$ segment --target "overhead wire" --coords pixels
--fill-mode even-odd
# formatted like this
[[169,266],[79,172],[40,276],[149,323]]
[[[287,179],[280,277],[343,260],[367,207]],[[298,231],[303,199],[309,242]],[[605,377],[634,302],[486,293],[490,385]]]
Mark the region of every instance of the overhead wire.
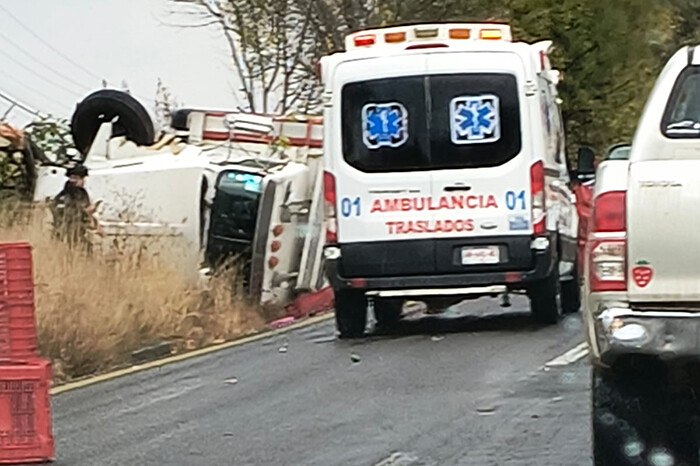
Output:
[[79,82],[72,78],[62,73],[48,65],[38,58],[31,53],[27,51],[18,44],[16,43],[10,38],[1,32],[0,33],[0,38],[4,40],[13,47],[34,62],[45,68],[55,75],[60,77],[69,82],[81,90],[81,92],[91,87]]
[[[32,36],[69,63],[81,70],[88,75],[107,85],[111,85],[108,80],[91,71],[68,56],[39,35],[27,25],[13,14],[4,6],[0,2],[0,11],[2,11],[10,18]],[[155,98],[148,98],[129,92],[135,97],[152,104],[155,102]],[[63,86],[45,78],[41,78],[46,80],[68,92],[72,93],[74,96],[79,94],[69,90]],[[19,61],[10,59],[14,62],[20,64],[23,68],[31,70],[30,72],[37,74],[36,72]],[[2,53],[2,49],[0,47],[0,53]],[[5,51],[5,56],[8,56]]]
[[4,74],[0,77],[0,81],[3,78],[8,79],[18,85],[44,99],[51,102],[60,108],[68,110],[71,107],[65,103],[58,100],[56,98],[42,92],[27,84],[23,81],[17,78],[10,74]]
[[0,48],[0,55],[6,56],[5,57],[30,73],[36,76],[40,79],[51,84],[56,87],[73,96],[80,96],[80,93],[73,90],[69,89],[63,85],[39,73],[35,70],[24,63],[20,60],[16,59]]
[[0,90],[0,99],[2,99],[9,103],[13,106],[21,109],[28,113],[38,117],[44,119],[48,117],[48,115],[42,114],[40,111],[33,109],[25,104],[14,98],[8,94]]
[[103,78],[92,72],[69,57],[40,36],[15,16],[5,7],[0,2],[0,9],[4,12],[27,32],[65,60],[72,64],[94,78],[102,80]]

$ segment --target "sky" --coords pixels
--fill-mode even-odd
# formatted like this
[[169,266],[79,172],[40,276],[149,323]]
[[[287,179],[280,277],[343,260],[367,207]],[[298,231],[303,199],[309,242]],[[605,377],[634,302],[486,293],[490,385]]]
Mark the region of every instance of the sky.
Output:
[[[70,118],[75,105],[91,92],[102,87],[102,79],[108,80],[109,87],[120,88],[125,81],[132,93],[151,111],[159,77],[179,102],[190,107],[234,109],[240,104],[235,75],[223,35],[214,25],[204,28],[181,28],[174,25],[201,21],[181,13],[171,14],[172,8],[188,8],[174,4],[168,0],[0,0],[0,58],[2,65],[0,76],[0,93],[44,114]],[[34,117],[16,108],[8,114],[7,121],[18,126],[28,123]],[[0,97],[0,117],[10,106]]]

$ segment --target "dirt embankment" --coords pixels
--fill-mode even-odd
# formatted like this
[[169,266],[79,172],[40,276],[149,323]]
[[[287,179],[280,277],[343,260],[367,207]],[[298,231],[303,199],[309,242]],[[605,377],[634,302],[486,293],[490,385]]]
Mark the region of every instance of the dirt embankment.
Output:
[[179,265],[177,251],[150,247],[145,243],[136,248],[115,247],[107,251],[96,251],[91,256],[71,250],[64,244],[51,239],[50,225],[38,214],[16,216],[17,209],[0,214],[0,242],[29,241],[33,248],[37,329],[41,355],[53,361],[55,382],[62,382],[134,363],[144,348],[158,348],[161,356],[163,347],[168,352],[188,351],[258,331],[269,321],[278,316],[264,312],[247,301],[234,267],[203,285],[194,286],[186,280],[185,270]]

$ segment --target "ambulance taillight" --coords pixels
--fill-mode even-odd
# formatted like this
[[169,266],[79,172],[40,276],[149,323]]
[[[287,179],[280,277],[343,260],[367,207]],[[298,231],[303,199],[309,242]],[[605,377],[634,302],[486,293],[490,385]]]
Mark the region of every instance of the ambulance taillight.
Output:
[[541,236],[547,233],[546,227],[545,192],[545,172],[543,162],[540,160],[533,164],[530,169],[531,187],[531,209],[533,232],[536,236]]
[[326,244],[336,244],[338,240],[338,234],[336,212],[336,185],[334,175],[328,172],[324,172],[323,180],[324,188],[324,212],[327,223],[326,234]]

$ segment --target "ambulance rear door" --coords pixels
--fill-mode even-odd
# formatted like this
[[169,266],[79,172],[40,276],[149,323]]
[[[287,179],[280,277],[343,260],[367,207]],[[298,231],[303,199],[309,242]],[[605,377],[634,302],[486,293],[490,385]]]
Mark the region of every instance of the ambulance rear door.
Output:
[[436,272],[441,273],[459,273],[483,271],[526,269],[532,265],[530,244],[532,232],[530,175],[532,162],[530,132],[522,129],[529,126],[528,105],[524,89],[524,64],[517,53],[497,51],[463,51],[430,54],[428,58],[430,105],[429,130],[430,134],[431,180],[436,256]]
[[335,177],[337,206],[338,240],[342,251],[341,272],[345,277],[418,275],[435,273],[434,245],[428,232],[432,224],[432,213],[429,208],[432,187],[428,128],[429,82],[426,75],[427,58],[425,54],[409,53],[401,55],[350,61],[339,64],[335,72],[334,100],[331,133],[334,137],[328,142],[331,170]]

